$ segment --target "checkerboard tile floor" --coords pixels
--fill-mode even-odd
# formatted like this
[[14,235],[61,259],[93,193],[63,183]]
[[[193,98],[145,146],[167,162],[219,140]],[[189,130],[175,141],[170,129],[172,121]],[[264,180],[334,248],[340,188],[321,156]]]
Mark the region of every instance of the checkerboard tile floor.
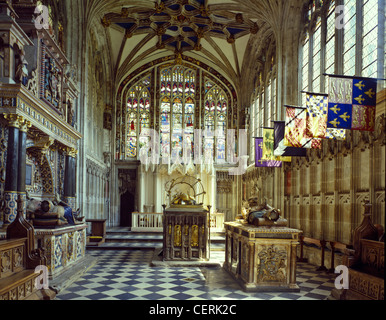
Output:
[[153,256],[153,252],[132,250],[128,251],[116,250],[101,250],[88,253],[99,258],[97,264],[69,287],[58,293],[56,300],[323,300],[327,298],[334,286],[335,275],[315,271],[317,267],[303,263],[299,263],[297,269],[297,282],[302,291],[295,293],[249,293],[242,291],[240,287],[229,275],[223,268],[179,267],[151,267],[149,263]]

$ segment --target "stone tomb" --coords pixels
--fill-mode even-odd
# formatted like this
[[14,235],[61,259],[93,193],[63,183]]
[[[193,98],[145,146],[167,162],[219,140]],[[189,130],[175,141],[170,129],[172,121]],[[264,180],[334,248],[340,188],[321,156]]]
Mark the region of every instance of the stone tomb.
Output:
[[35,228],[35,237],[36,247],[40,248],[44,248],[47,261],[48,275],[50,280],[54,279],[60,275],[65,271],[70,269],[78,264],[85,258],[86,252],[86,234],[87,224],[82,224],[80,225],[70,225],[52,229],[41,229]]
[[238,282],[245,291],[286,291],[299,292],[300,290],[296,282],[296,255],[299,235],[302,231],[285,227],[273,227],[262,226],[258,227],[242,222],[225,222],[226,236],[226,253],[224,265],[224,269]]

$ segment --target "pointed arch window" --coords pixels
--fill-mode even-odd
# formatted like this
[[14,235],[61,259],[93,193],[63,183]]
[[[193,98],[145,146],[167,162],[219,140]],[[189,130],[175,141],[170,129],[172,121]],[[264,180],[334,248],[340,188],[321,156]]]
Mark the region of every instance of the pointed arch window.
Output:
[[228,101],[224,91],[219,86],[209,79],[205,79],[205,100],[204,104],[205,108],[204,121],[205,135],[203,147],[204,148],[203,153],[205,159],[216,159],[217,162],[225,162],[226,156],[226,135],[227,123]]
[[[229,92],[216,78],[191,66],[166,64],[153,69],[142,77],[138,77],[126,90],[126,109],[122,117],[125,121],[121,128],[118,124],[117,137],[121,136],[122,131],[125,135],[125,159],[140,159],[144,152],[148,152],[148,157],[154,156],[151,144],[147,143],[153,140],[153,129],[158,128],[159,140],[159,154],[161,163],[173,163],[178,162],[186,164],[194,160],[195,152],[194,148],[195,144],[201,150],[196,150],[199,156],[198,161],[225,163],[227,158],[227,135],[230,97]],[[201,129],[202,136],[200,141],[194,141],[195,129]],[[155,95],[151,89],[156,84],[160,91]],[[198,106],[197,101],[199,94],[202,98],[202,102]],[[158,100],[153,100],[156,95]]]
[[126,116],[127,126],[127,135],[126,158],[134,158],[138,156],[138,147],[140,149],[147,144],[150,138],[150,132],[149,130],[151,125],[150,116],[150,106],[151,102],[150,95],[150,75],[148,75],[136,84],[130,89],[128,94]]
[[160,75],[161,100],[160,102],[160,126],[161,158],[167,158],[172,157],[172,159],[180,158],[186,161],[193,159],[193,155],[195,112],[196,74],[195,70],[179,65],[162,69],[161,68]]
[[318,17],[315,30],[313,34],[312,42],[312,91],[315,92],[320,92],[321,86],[320,87],[321,71],[321,19],[322,18]]
[[356,21],[357,17],[356,12],[356,0],[344,0],[345,12],[344,38],[343,49],[343,71],[344,75],[349,75],[351,76],[355,74],[356,47]]
[[378,48],[379,38],[382,39],[379,35],[378,24],[378,19],[374,18],[374,12],[381,12],[379,9],[380,6],[377,0],[368,0],[363,2],[362,10],[363,14],[363,20],[362,43],[362,70],[361,74],[365,77],[377,77]]
[[[335,4],[333,0],[329,8],[326,25],[326,29],[325,62],[325,73],[330,74],[334,74],[335,62]],[[325,77],[324,92],[328,92],[328,77]]]

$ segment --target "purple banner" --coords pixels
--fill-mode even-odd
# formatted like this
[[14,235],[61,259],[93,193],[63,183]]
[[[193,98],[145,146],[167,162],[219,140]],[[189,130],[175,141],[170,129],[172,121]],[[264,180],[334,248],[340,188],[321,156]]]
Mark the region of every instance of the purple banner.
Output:
[[263,152],[262,148],[263,146],[263,139],[262,137],[259,137],[255,138],[255,167],[280,167],[282,166],[282,162],[281,161],[269,160],[262,160]]

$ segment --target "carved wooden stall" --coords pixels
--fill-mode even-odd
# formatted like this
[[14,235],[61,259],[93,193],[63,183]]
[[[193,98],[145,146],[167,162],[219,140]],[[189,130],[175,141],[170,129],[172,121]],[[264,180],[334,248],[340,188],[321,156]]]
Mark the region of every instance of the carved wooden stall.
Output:
[[384,300],[384,257],[385,253],[384,248],[384,229],[374,225],[371,218],[371,206],[367,200],[364,205],[364,211],[362,223],[353,231],[353,243],[352,248],[345,249],[344,263],[348,268],[348,288],[339,290],[334,288],[332,291],[332,297],[343,300]]
[[[43,286],[49,282],[43,278],[47,276],[43,270],[46,265],[46,258],[41,250],[35,249],[34,232],[33,226],[24,219],[23,208],[23,203],[19,194],[17,216],[7,229],[6,240],[0,240],[0,300],[47,300],[55,298],[55,293]],[[38,266],[43,268],[36,269]]]

